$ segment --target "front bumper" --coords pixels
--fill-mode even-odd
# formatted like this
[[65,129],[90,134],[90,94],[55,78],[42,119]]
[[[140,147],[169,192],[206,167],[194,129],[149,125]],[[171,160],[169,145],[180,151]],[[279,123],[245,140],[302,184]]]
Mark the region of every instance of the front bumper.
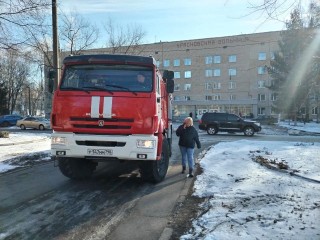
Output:
[[[51,153],[54,158],[58,157],[79,158],[90,158],[103,161],[108,159],[131,160],[156,160],[158,140],[154,135],[131,135],[127,136],[113,135],[96,135],[80,134],[68,133],[54,132],[51,139],[55,139],[59,138],[65,140],[58,144],[52,140],[51,147]],[[149,148],[141,148],[137,146],[137,141],[154,141],[154,146]]]

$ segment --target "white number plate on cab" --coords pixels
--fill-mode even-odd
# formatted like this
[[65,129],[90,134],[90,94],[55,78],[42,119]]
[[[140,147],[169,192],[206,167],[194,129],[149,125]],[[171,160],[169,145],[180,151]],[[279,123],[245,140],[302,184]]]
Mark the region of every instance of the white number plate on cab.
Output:
[[88,155],[103,156],[109,156],[113,155],[113,151],[110,149],[88,149],[87,151]]

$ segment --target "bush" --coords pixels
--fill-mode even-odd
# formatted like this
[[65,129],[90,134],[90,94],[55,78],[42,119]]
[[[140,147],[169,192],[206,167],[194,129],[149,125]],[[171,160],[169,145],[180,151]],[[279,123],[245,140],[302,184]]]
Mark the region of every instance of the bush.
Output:
[[9,132],[7,131],[0,131],[0,138],[9,138]]

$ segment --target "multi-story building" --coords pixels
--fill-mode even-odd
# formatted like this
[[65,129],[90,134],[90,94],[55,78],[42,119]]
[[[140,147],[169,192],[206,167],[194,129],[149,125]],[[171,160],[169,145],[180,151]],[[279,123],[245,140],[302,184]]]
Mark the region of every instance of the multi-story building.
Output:
[[[273,93],[267,88],[271,81],[266,68],[273,56],[274,52],[278,50],[278,42],[281,38],[279,31],[232,36],[169,42],[162,42],[151,44],[145,44],[138,47],[139,55],[152,56],[156,59],[160,69],[168,69],[174,71],[175,79],[175,87],[173,103],[174,105],[174,116],[193,114],[193,116],[198,116],[206,112],[211,111],[230,112],[242,115],[247,115],[252,114],[255,116],[262,114],[269,115],[273,114],[272,103],[275,99]],[[100,53],[109,53],[109,49],[95,49],[86,51],[85,54]],[[51,107],[51,100],[47,98],[48,100],[46,105],[49,112]]]
[[278,42],[280,39],[280,32],[268,32],[262,33],[205,39],[171,42],[163,42],[148,46],[154,49],[154,53],[150,52],[157,60],[160,68],[173,70],[175,74],[174,115],[185,115],[191,112],[196,115],[200,115],[205,112],[210,111],[231,112],[243,115],[253,114],[254,116],[261,114],[269,115],[273,114],[272,103],[275,99],[274,96],[267,87],[271,80],[268,75],[266,67],[270,62],[273,57],[274,52],[278,50]]

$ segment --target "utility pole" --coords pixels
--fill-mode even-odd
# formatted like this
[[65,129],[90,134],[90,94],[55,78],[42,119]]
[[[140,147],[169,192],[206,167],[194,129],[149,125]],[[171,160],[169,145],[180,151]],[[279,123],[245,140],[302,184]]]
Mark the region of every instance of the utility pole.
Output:
[[58,40],[57,13],[57,5],[56,0],[52,0],[52,23],[53,41],[53,68],[55,72],[54,82],[53,87],[53,91],[55,91],[56,90],[58,86],[59,76],[59,53]]
[[29,115],[32,116],[31,105],[31,93],[30,86],[26,87],[28,88],[28,94],[29,102],[28,100],[29,104]]

